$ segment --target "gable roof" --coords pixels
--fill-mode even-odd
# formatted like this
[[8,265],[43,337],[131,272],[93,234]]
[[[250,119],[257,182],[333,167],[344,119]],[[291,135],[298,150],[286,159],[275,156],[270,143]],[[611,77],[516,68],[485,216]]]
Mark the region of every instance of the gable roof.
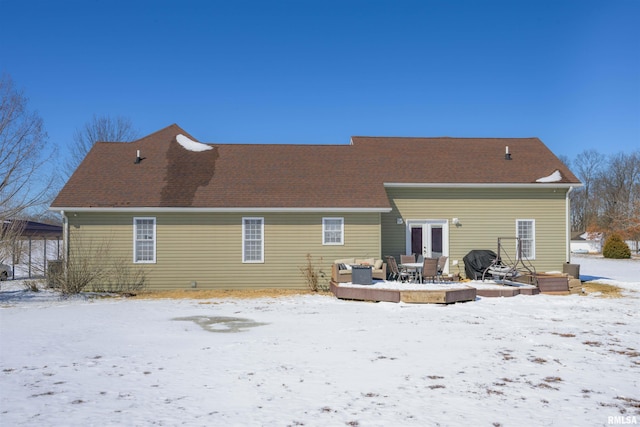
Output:
[[[370,156],[384,159],[383,182],[437,184],[535,184],[539,179],[548,177],[556,171],[560,171],[561,179],[556,183],[579,184],[579,180],[571,172],[538,138],[453,138],[449,137],[429,138],[389,137],[352,137],[352,144]],[[510,160],[505,159],[507,148],[510,155]]]
[[[206,151],[191,151],[178,142],[180,134],[197,141],[177,125],[174,124],[131,143],[100,142],[95,144],[51,205],[53,209],[88,208],[132,208],[259,209],[316,209],[389,210],[390,206],[384,185],[448,184],[453,185],[476,184],[535,184],[536,180],[560,170],[562,184],[579,184],[578,180],[537,138],[513,139],[427,138],[353,137],[350,145],[213,144]],[[505,145],[509,145],[513,160],[504,160]],[[135,164],[138,149],[142,160]]]

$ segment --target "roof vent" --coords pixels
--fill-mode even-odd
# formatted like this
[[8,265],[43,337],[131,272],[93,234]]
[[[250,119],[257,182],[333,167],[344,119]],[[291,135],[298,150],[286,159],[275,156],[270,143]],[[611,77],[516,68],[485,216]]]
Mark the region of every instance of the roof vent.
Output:
[[142,160],[140,153],[140,150],[137,150],[136,154],[136,158],[134,162],[135,164],[139,164]]
[[506,146],[505,153],[505,160],[509,160],[513,159],[511,158],[511,154],[509,152],[509,148],[510,147]]

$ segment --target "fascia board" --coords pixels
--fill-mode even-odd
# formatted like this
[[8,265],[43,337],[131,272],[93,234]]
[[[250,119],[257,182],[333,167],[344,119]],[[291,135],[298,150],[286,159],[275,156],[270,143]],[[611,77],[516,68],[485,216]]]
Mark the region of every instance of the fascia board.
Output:
[[582,186],[582,183],[395,183],[392,182],[383,184],[385,188],[479,188],[524,188],[528,189],[541,188],[564,188],[568,189]]
[[52,211],[83,212],[150,212],[173,213],[247,213],[255,212],[278,213],[318,213],[329,212],[360,213],[383,213],[390,212],[392,208],[341,208],[337,207],[317,208],[284,208],[262,207],[240,208],[242,207],[220,208],[204,208],[182,207],[51,207],[48,209]]

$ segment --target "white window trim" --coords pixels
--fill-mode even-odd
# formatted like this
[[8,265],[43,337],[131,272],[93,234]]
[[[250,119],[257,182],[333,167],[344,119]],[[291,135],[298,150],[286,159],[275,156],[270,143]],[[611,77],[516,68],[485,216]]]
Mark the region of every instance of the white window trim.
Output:
[[[516,231],[516,235],[521,242],[523,240],[519,234],[519,222],[530,222],[532,225],[531,252],[531,256],[525,258],[531,260],[536,260],[536,232],[535,219],[529,219],[523,218],[521,219],[516,219],[516,225],[515,223]],[[524,253],[523,256],[524,259]]]
[[[157,242],[156,221],[156,217],[134,217],[133,220],[133,263],[138,264],[152,264],[156,263],[156,246]],[[153,220],[153,260],[136,260],[137,252],[137,220]]]
[[[345,238],[344,233],[344,217],[322,217],[322,245],[344,245]],[[326,239],[326,220],[340,220],[340,232],[341,242],[328,242],[324,239]]]
[[[242,220],[242,263],[264,263],[265,254],[264,251],[264,234],[265,224],[264,217],[243,217]],[[260,220],[261,224],[261,234],[260,238],[261,248],[261,256],[260,260],[246,260],[245,247],[246,233],[245,224],[247,220]]]

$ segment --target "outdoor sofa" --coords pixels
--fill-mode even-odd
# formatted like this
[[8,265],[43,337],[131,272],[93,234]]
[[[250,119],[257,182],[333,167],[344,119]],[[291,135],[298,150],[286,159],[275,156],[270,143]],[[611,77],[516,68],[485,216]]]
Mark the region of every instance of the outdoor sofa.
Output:
[[372,266],[372,279],[386,280],[387,276],[387,265],[382,259],[368,258],[365,259],[355,258],[336,259],[332,265],[332,280],[336,283],[352,282],[352,273],[351,266],[356,265],[368,265]]

